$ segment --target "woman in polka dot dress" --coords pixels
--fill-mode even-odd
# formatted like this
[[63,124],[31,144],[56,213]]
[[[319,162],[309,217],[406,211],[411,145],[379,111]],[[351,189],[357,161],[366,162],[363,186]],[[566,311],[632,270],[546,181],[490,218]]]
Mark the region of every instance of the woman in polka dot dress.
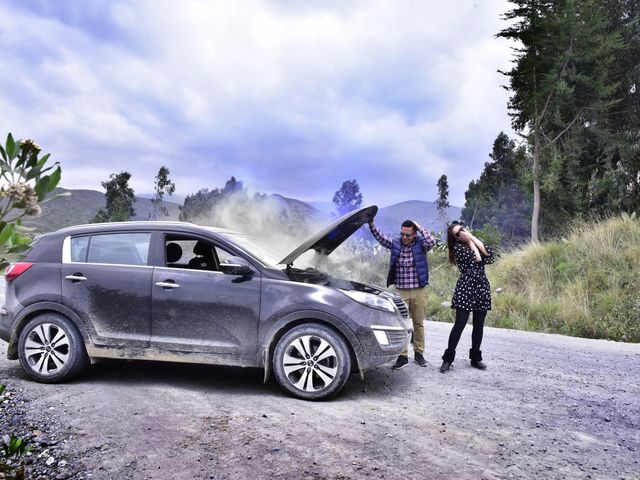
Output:
[[491,249],[465,229],[460,222],[453,222],[447,229],[447,238],[450,262],[458,266],[460,274],[454,293],[451,307],[456,310],[456,320],[449,337],[448,346],[444,353],[442,365],[440,369],[441,373],[446,373],[450,368],[454,360],[458,342],[471,312],[473,313],[472,347],[469,353],[472,367],[485,370],[486,366],[482,361],[482,354],[480,347],[482,342],[484,321],[488,312],[491,308],[491,299],[490,286],[484,270],[484,265],[494,263],[494,257]]

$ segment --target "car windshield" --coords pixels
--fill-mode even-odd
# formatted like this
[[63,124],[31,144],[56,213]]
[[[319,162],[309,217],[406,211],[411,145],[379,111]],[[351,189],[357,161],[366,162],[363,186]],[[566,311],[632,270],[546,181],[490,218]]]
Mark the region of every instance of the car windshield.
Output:
[[257,239],[248,235],[239,232],[229,231],[219,232],[221,231],[216,231],[216,233],[221,234],[235,244],[244,250],[249,253],[259,261],[266,267],[271,268],[278,268],[277,265],[281,258],[280,254],[266,246]]

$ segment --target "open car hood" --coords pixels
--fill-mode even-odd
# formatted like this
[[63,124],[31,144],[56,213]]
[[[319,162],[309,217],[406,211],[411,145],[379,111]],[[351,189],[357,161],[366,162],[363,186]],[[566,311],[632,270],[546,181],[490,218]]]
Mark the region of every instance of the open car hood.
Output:
[[294,250],[279,262],[279,264],[291,265],[299,256],[312,249],[321,254],[328,255],[339,246],[357,230],[375,216],[378,210],[378,206],[372,205],[350,212],[337,220],[332,224],[314,235]]

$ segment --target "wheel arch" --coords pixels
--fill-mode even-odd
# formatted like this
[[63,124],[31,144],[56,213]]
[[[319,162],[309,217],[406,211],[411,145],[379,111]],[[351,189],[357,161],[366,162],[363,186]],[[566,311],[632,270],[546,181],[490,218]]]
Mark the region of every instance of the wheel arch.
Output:
[[267,339],[266,344],[261,347],[262,351],[261,354],[264,371],[264,382],[267,382],[273,370],[273,356],[276,346],[281,338],[291,329],[300,325],[309,324],[319,324],[328,327],[336,333],[344,340],[349,352],[352,366],[352,372],[357,371],[362,378],[364,378],[363,371],[360,366],[362,364],[361,359],[363,352],[360,343],[355,335],[341,320],[334,316],[321,311],[309,311],[305,312],[300,312],[284,317],[274,324],[265,338]]
[[8,360],[18,360],[18,341],[22,331],[29,321],[41,314],[48,313],[56,313],[64,316],[70,320],[76,327],[82,336],[85,345],[89,345],[91,341],[87,331],[82,321],[73,311],[66,307],[57,303],[51,302],[40,302],[30,305],[21,310],[16,318],[14,327],[9,342],[7,353]]

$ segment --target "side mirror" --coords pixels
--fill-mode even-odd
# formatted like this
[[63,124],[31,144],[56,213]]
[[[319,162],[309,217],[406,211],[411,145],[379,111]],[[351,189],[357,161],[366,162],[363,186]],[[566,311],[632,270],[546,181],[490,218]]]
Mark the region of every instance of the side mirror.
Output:
[[253,275],[253,271],[250,267],[246,265],[234,264],[229,264],[221,263],[220,268],[221,272],[228,275],[241,276],[245,277]]

